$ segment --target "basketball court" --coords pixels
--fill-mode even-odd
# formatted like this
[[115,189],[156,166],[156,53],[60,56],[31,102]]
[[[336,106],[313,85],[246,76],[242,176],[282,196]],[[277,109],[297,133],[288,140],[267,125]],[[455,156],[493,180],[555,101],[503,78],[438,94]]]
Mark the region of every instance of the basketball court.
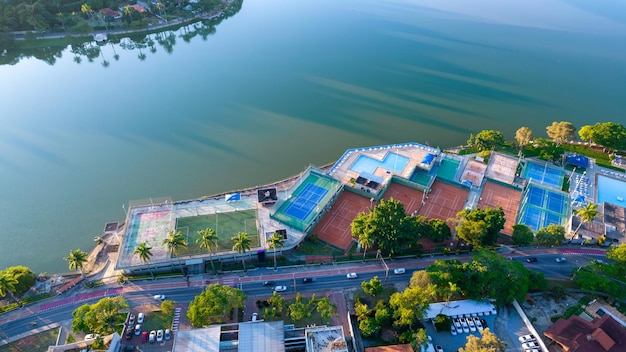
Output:
[[506,221],[503,229],[501,232],[511,237],[521,197],[521,191],[492,182],[486,181],[484,185],[478,204],[478,208],[483,209],[487,207],[494,209],[500,207],[503,209]]
[[[436,180],[433,184],[424,206],[419,210],[418,214],[430,218],[437,218],[445,221],[456,218],[456,214],[463,209],[463,206],[468,197],[469,191],[449,184],[441,181]],[[451,222],[447,222],[450,227],[453,233],[455,229],[455,225]]]
[[359,212],[368,212],[371,205],[377,205],[369,199],[344,190],[339,196],[334,203],[329,211],[325,214],[317,225],[313,228],[312,233],[316,233],[319,240],[323,241],[333,246],[346,251],[352,246],[353,240],[351,229],[351,223]]

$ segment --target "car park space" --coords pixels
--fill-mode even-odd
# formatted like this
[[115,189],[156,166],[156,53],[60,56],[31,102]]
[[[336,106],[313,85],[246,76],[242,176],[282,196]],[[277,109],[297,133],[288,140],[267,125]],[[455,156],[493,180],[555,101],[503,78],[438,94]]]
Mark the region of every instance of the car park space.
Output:
[[[150,313],[136,312],[129,313],[125,326],[124,337],[122,342],[123,346],[122,351],[162,352],[171,351],[173,340],[172,330],[170,330],[171,326],[161,326],[163,321],[151,317]],[[130,324],[135,322],[135,326]],[[141,324],[137,323],[141,320]]]

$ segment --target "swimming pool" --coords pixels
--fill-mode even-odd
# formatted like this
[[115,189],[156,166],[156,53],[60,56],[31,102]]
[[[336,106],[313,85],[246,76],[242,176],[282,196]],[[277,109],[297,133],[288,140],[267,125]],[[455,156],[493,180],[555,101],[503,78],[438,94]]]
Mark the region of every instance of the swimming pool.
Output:
[[459,167],[460,161],[453,159],[443,157],[440,165],[437,171],[437,177],[450,182],[455,182],[454,178]]
[[524,177],[527,179],[557,188],[561,188],[563,184],[563,177],[564,173],[562,170],[554,169],[545,165],[538,164],[530,162],[526,166],[524,173]]
[[397,173],[401,173],[409,162],[409,158],[398,154],[389,152],[391,153],[386,154],[382,161],[377,160],[365,155],[360,155],[351,166],[350,170],[360,173],[365,172],[373,174],[378,167]]
[[626,198],[626,182],[614,178],[601,175],[597,175],[597,203],[600,204],[606,202],[620,206],[626,206],[625,200]]

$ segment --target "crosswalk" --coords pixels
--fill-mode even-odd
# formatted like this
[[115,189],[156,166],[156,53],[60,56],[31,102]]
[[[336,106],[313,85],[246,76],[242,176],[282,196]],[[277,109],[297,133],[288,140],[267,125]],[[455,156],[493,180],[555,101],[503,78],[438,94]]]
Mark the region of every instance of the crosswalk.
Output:
[[222,280],[222,285],[233,287],[235,287],[235,279],[233,278],[226,278]]
[[175,308],[175,312],[174,314],[172,326],[172,330],[173,332],[178,331],[180,321],[180,317],[182,309],[180,308]]

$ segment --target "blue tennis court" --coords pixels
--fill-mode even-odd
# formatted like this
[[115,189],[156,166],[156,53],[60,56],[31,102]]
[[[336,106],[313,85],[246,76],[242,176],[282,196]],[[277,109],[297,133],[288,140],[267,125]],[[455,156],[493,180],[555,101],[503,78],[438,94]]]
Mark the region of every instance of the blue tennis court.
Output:
[[551,224],[562,225],[564,217],[567,213],[567,195],[540,187],[531,183],[527,188],[525,198],[519,222],[536,231]]
[[548,165],[541,165],[536,163],[528,162],[525,168],[524,177],[527,179],[543,184],[551,186],[557,188],[561,188],[563,184],[564,174],[562,170],[555,169],[547,166]]
[[307,184],[291,203],[284,209],[284,213],[300,220],[304,221],[311,213],[328,192],[328,190],[314,184]]

